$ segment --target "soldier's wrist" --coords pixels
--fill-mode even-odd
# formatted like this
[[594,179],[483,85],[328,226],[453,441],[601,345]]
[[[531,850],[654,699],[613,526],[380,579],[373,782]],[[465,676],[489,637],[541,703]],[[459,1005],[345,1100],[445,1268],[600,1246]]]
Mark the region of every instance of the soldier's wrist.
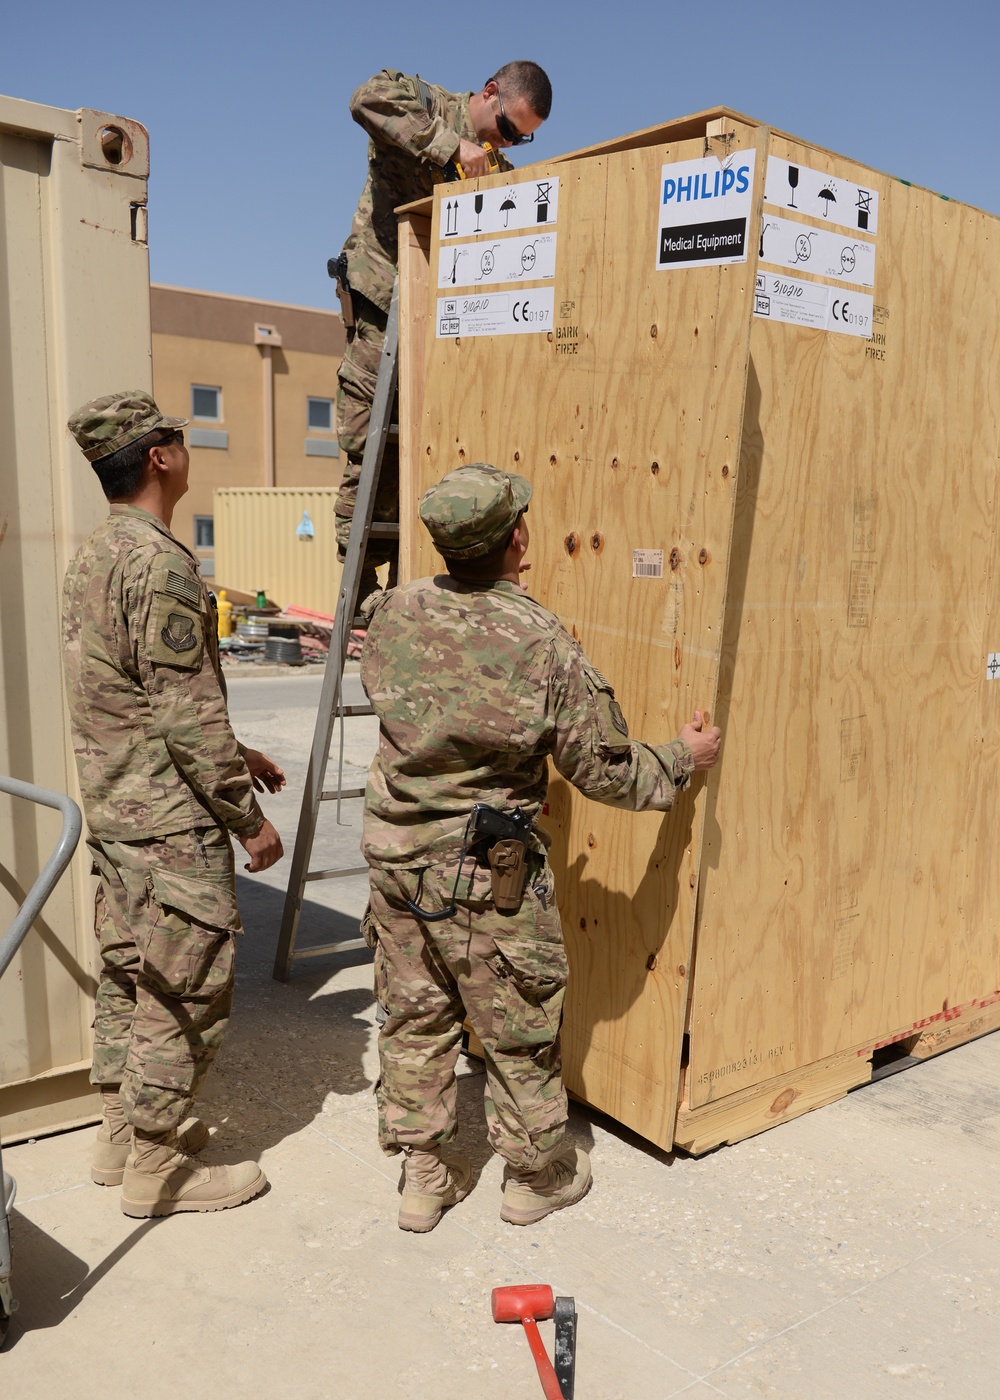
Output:
[[253,805],[253,809],[249,816],[237,822],[230,824],[230,831],[240,839],[251,839],[259,834],[262,829],[266,818],[255,798]]
[[676,781],[678,789],[687,786],[695,771],[695,762],[693,750],[686,740],[678,738],[671,745],[676,759],[677,777]]

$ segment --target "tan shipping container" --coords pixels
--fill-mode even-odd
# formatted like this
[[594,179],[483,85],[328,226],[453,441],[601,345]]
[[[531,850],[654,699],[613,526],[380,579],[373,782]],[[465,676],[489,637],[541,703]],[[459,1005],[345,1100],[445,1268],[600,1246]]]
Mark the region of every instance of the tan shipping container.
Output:
[[[99,484],[66,431],[68,415],[87,399],[122,387],[151,388],[148,253],[146,242],[147,132],[138,123],[96,111],[64,111],[0,96],[0,695],[0,772],[79,798],[62,684],[59,618],[61,581],[71,556],[107,510]],[[95,1118],[96,1096],[88,1082],[96,960],[93,933],[93,886],[83,845],[0,984],[0,1129],[4,1142]],[[59,814],[0,795],[0,928],[5,930],[59,837]]]
[[[214,496],[215,543],[215,588],[228,588],[254,594],[261,590],[282,607],[294,605],[331,615],[335,614],[342,570],[337,558],[334,513],[336,487],[292,488],[231,488],[216,489]],[[315,534],[296,534],[307,514]]]
[[888,1044],[923,1056],[1000,1025],[1000,865],[996,858],[996,792],[1000,782],[1000,331],[1000,220],[719,108],[506,176],[441,189],[401,220],[402,573],[412,578],[440,567],[415,514],[419,493],[453,467],[484,458],[532,479],[530,592],[561,617],[616,689],[635,736],[662,743],[701,707],[724,727],[722,763],[664,815],[618,813],[581,799],[560,779],[552,783],[547,824],[571,966],[563,1055],[570,1090],[660,1146],[701,1151],[787,1120],[870,1079],[873,1056]]

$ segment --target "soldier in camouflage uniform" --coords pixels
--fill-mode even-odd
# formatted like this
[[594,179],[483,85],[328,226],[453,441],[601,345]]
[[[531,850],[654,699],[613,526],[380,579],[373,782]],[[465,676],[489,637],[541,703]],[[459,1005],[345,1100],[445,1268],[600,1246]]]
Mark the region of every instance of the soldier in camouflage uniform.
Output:
[[102,963],[96,1010],[92,1082],[100,1086],[105,1109],[91,1172],[98,1184],[123,1184],[122,1210],[133,1217],[220,1209],[249,1200],[267,1185],[257,1162],[209,1167],[190,1155],[208,1140],[199,1120],[182,1129],[225,1032],[232,1001],[236,933],[240,932],[230,832],[247,848],[250,870],[264,870],[282,855],[280,837],[258,806],[253,788],[278,791],[284,775],[264,754],[238,746],[230,727],[213,610],[192,553],[169,533],[172,510],[187,487],[188,457],[181,430],[188,420],[165,417],[146,393],[134,391],[103,396],[79,409],[68,425],[112,502],[109,515],[80,548],[66,574],[63,593],[63,637],[68,703],[94,871],[100,877],[95,918]]
[[483,463],[454,470],[424,495],[419,510],[449,573],[372,595],[364,604],[370,623],[362,659],[362,680],[380,721],[380,742],[366,792],[363,850],[370,867],[370,906],[364,926],[375,951],[376,995],[387,1017],[380,1034],[379,1134],[384,1151],[406,1153],[400,1227],[421,1232],[435,1227],[443,1209],[467,1194],[470,1163],[442,1150],[456,1130],[456,1063],[465,1015],[485,1048],[488,1140],[505,1161],[503,1220],[526,1225],[582,1198],[591,1184],[588,1156],[564,1143],[567,1110],[558,1043],[568,968],[543,833],[533,829],[527,842],[527,877],[519,910],[504,913],[492,896],[489,841],[477,839],[470,817],[475,803],[535,821],[546,797],[548,759],[583,795],[628,810],[668,810],[694,771],[715,765],[721,740],[719,728],[705,729],[699,711],[672,743],[654,747],[632,739],[612,689],[555,616],[529,597],[518,581],[528,543],[529,482]]
[[[337,538],[343,554],[348,541],[397,264],[397,206],[430,196],[433,188],[432,169],[458,161],[468,178],[490,173],[482,142],[498,150],[533,140],[533,133],[550,114],[552,86],[537,64],[521,61],[504,65],[480,92],[457,94],[387,68],[357,89],[350,102],[351,115],[369,135],[369,173],[339,265],[341,298],[348,344],[338,375],[337,416],[340,447],[346,459],[342,484],[335,504]],[[373,518],[383,521],[398,521],[398,453],[394,444],[386,446]],[[374,568],[388,561],[395,582],[396,545],[373,540],[368,547],[359,597],[363,598],[375,587]],[[501,156],[503,169],[514,168]]]

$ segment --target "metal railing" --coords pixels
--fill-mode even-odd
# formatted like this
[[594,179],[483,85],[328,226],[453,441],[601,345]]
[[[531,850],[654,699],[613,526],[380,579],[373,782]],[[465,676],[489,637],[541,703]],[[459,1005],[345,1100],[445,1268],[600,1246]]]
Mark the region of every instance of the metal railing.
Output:
[[[24,939],[74,854],[82,829],[82,815],[76,803],[67,796],[0,774],[0,791],[61,811],[63,819],[59,840],[51,856],[28,892],[11,926],[0,942],[0,978],[4,974]],[[10,1316],[16,1307],[10,1287],[11,1257],[8,1211],[14,1200],[15,1182],[3,1170],[0,1151],[0,1346],[5,1338]]]
[[33,884],[11,926],[0,942],[0,978],[4,974],[23,940],[49,897],[75,851],[82,829],[82,815],[76,803],[68,796],[45,789],[36,785],[0,775],[0,791],[43,805],[60,810],[63,817],[62,830],[55,850]]

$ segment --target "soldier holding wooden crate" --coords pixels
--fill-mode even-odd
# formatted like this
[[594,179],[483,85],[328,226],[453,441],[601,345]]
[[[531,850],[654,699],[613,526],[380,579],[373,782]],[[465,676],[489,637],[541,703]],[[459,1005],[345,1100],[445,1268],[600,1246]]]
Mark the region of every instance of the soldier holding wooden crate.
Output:
[[592,1182],[588,1154],[565,1144],[567,1098],[562,1084],[559,1036],[568,970],[545,839],[534,823],[546,798],[548,758],[564,778],[593,800],[629,810],[668,810],[693,773],[717,763],[722,734],[697,712],[672,743],[651,746],[632,739],[612,689],[554,615],[529,597],[519,581],[530,539],[525,517],[532,490],[527,479],[482,463],[459,468],[424,494],[420,515],[448,571],[366,599],[369,628],[362,658],[362,681],[380,721],[380,742],[366,792],[363,850],[370,867],[370,904],[363,926],[375,953],[376,995],[387,1017],[380,1034],[379,1136],[385,1152],[406,1154],[399,1227],[420,1232],[435,1228],[444,1209],[466,1196],[472,1176],[469,1160],[443,1150],[456,1134],[456,1063],[466,1014],[485,1050],[488,1140],[505,1161],[502,1219],[527,1225],[583,1198]]

